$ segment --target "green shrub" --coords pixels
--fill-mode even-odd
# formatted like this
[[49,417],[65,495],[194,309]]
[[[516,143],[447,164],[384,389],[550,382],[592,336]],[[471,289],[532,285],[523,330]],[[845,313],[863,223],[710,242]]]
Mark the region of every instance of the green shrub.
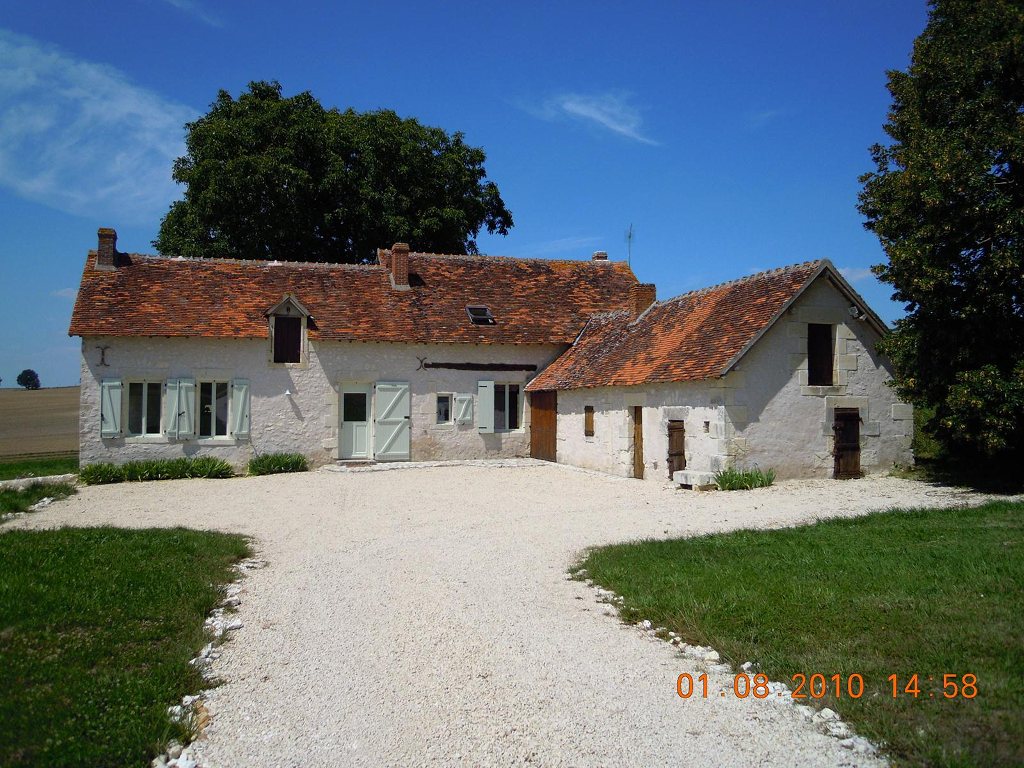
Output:
[[79,478],[85,484],[99,484],[129,481],[133,482],[193,478],[225,478],[233,476],[234,472],[230,464],[219,458],[204,456],[204,457],[133,461],[118,465],[107,463],[89,465],[81,468]]
[[248,471],[250,475],[260,475],[291,472],[308,471],[308,463],[306,457],[297,453],[272,453],[254,457],[248,464]]
[[83,483],[89,485],[113,483],[124,481],[124,474],[120,466],[109,463],[100,463],[82,466],[79,471],[79,480]]
[[195,458],[191,460],[190,477],[218,479],[232,477],[234,473],[232,466],[225,461],[215,457],[205,456]]
[[756,467],[748,470],[741,470],[733,468],[728,468],[715,473],[715,482],[720,490],[746,490],[773,485],[775,478],[775,473],[773,469],[762,470]]

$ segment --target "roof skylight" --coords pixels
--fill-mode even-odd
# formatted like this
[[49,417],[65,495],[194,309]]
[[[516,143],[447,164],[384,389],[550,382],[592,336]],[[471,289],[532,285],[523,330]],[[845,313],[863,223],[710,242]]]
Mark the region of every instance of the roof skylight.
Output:
[[496,320],[487,306],[481,305],[467,305],[466,310],[471,322],[476,325],[492,325],[496,324]]

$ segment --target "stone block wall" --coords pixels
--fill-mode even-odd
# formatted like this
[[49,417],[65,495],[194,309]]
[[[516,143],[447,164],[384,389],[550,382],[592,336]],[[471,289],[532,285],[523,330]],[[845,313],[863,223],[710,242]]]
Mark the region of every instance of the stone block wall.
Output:
[[[411,459],[418,460],[515,457],[529,455],[529,406],[524,392],[521,427],[508,433],[479,434],[475,420],[471,425],[436,424],[436,394],[444,393],[476,395],[478,379],[525,385],[532,372],[490,372],[424,368],[421,363],[436,362],[533,364],[541,369],[565,349],[557,345],[481,345],[459,344],[413,345],[310,341],[308,362],[293,365],[269,364],[267,340],[116,337],[83,339],[80,435],[82,464],[214,454],[241,468],[254,453],[284,451],[304,453],[316,465],[338,459],[339,389],[346,383],[372,384],[377,381],[409,381],[411,400]],[[100,381],[104,378],[157,381],[178,377],[223,381],[244,377],[250,381],[251,413],[251,438],[242,441],[229,438],[172,440],[162,436],[104,438],[100,437]],[[98,346],[108,347],[101,358]]]

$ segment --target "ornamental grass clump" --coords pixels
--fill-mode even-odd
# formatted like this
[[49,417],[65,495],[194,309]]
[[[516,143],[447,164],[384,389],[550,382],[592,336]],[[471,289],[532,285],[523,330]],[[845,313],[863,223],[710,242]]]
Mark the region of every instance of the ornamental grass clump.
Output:
[[715,473],[715,482],[720,490],[728,491],[733,490],[747,490],[762,487],[767,487],[773,484],[776,476],[773,469],[762,470],[756,467],[748,470],[741,470],[733,468],[728,468]]
[[270,453],[252,458],[248,465],[248,471],[250,475],[261,475],[292,472],[308,471],[308,463],[306,457],[297,453]]
[[133,461],[118,465],[109,463],[93,464],[81,468],[79,475],[80,482],[91,485],[124,482],[138,482],[175,479],[200,478],[225,478],[233,476],[234,472],[230,464],[223,460],[215,457],[199,457],[153,460]]

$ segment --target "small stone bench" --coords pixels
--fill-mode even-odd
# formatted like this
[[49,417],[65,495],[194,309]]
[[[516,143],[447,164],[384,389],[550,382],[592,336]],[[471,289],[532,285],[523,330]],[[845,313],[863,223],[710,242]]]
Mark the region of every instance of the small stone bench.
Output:
[[695,490],[707,490],[716,486],[715,477],[715,473],[706,471],[684,470],[673,472],[672,479],[677,484],[689,486]]

